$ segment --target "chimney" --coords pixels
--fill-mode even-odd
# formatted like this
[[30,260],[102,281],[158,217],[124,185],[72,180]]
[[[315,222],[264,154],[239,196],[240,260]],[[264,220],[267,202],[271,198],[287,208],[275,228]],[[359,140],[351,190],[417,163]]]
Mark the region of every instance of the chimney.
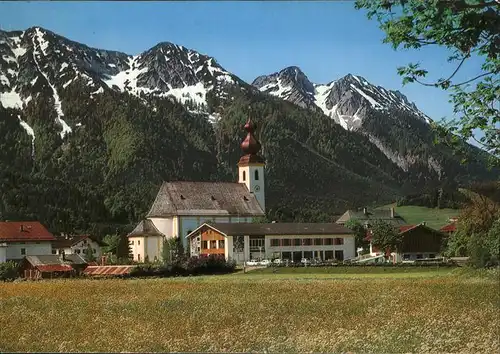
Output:
[[391,218],[394,218],[395,216],[395,212],[394,207],[391,207],[390,210],[390,214]]
[[366,215],[367,215],[367,209],[365,206],[363,209],[363,214]]

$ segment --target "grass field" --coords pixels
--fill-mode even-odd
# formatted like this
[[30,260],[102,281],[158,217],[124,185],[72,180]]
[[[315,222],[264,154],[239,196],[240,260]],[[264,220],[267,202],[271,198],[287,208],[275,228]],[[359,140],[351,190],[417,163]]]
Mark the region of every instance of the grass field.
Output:
[[70,280],[9,283],[0,284],[0,351],[200,351],[347,352],[474,352],[489,353],[500,352],[498,331],[500,326],[498,281],[485,277],[464,277],[449,269],[374,270],[367,272],[352,271],[346,274],[345,268],[333,268],[329,270],[281,270],[276,275],[266,270],[220,276],[161,279],[95,280]]
[[459,215],[460,210],[454,209],[440,209],[430,208],[418,206],[396,206],[396,204],[392,204],[381,207],[385,209],[392,207],[394,207],[396,212],[404,218],[408,224],[417,224],[423,221],[425,221],[429,227],[433,228],[438,229],[445,225],[449,223],[448,219],[451,217],[455,217]]

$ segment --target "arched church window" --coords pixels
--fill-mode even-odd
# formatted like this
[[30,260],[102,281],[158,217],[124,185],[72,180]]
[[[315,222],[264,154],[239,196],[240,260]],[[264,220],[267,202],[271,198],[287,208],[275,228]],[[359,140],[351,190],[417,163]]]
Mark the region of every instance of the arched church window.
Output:
[[246,181],[246,171],[243,171],[242,175],[243,177],[243,181]]
[[256,169],[254,173],[255,177],[254,179],[256,180],[259,180],[259,171],[257,170]]

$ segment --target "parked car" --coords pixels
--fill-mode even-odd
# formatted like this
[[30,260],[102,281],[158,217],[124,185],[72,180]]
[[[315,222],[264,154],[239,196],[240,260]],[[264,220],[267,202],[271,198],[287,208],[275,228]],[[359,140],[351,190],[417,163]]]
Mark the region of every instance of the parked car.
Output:
[[281,259],[278,258],[273,260],[273,264],[278,265],[284,264],[285,262]]
[[257,263],[262,266],[267,266],[271,265],[271,261],[267,259],[263,259],[265,260],[261,260],[261,261]]
[[311,264],[311,261],[310,260],[306,258],[302,258],[301,261],[302,264]]
[[246,262],[246,265],[249,266],[258,266],[259,264],[260,263],[256,260],[250,260]]

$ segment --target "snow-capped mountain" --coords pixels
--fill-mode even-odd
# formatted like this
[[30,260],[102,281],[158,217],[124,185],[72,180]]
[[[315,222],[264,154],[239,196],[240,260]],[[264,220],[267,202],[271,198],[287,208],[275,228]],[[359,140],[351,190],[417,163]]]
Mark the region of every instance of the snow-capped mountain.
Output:
[[252,84],[261,91],[291,102],[305,108],[314,109],[319,108],[326,115],[330,117],[347,130],[357,130],[361,125],[368,110],[388,111],[390,109],[405,111],[426,122],[430,122],[430,118],[423,113],[399,91],[393,91],[371,84],[362,77],[349,74],[335,81],[325,84],[312,83],[298,67],[292,66],[275,73],[257,77]]
[[0,103],[7,108],[25,109],[30,101],[43,90],[50,90],[54,109],[57,113],[57,121],[61,127],[61,137],[72,131],[72,127],[65,121],[61,101],[61,92],[67,90],[77,82],[83,83],[89,88],[91,98],[110,89],[131,94],[140,97],[148,96],[171,97],[182,103],[189,103],[192,109],[204,111],[207,93],[213,92],[221,99],[226,98],[224,87],[231,85],[246,85],[238,78],[225,70],[212,58],[181,46],[166,42],[160,44],[138,55],[134,56],[119,52],[97,49],[72,41],[40,27],[34,27],[24,31],[0,32]]

